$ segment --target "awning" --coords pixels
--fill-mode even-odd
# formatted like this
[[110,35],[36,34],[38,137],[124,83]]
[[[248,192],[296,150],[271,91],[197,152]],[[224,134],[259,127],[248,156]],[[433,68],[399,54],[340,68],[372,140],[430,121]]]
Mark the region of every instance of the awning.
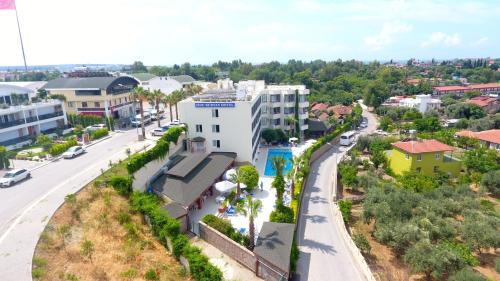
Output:
[[232,175],[235,174],[236,174],[236,170],[234,169],[231,169],[227,170],[224,174],[224,178],[225,180],[229,180],[229,182],[232,178]]
[[298,141],[298,138],[294,137],[290,137],[292,138],[289,138],[289,142],[294,142]]
[[225,193],[230,191],[237,186],[236,185],[236,184],[226,180],[224,181],[218,182],[215,184],[215,188],[222,193]]

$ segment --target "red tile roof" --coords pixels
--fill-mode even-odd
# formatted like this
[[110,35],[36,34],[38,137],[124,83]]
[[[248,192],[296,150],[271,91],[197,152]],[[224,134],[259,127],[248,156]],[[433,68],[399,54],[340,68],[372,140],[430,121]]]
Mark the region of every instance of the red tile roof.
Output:
[[327,121],[329,117],[330,116],[326,113],[323,113],[319,115],[318,118],[320,121]]
[[440,91],[467,91],[478,90],[494,88],[499,88],[500,90],[500,83],[486,83],[484,84],[476,84],[465,86],[439,86],[433,87],[435,90]]
[[500,88],[500,83],[488,83],[484,84],[477,84],[469,85],[469,88],[474,90],[475,89],[479,89],[496,88]]
[[319,111],[323,110],[326,110],[328,107],[328,105],[323,103],[318,103],[314,105],[313,105],[311,109],[312,111],[321,110]]
[[484,141],[497,144],[500,144],[500,129],[496,129],[492,130],[488,130],[479,132],[465,131],[460,131],[455,134],[458,136],[475,138]]
[[330,112],[334,113],[337,116],[348,115],[352,113],[352,107],[348,106],[340,105],[336,105],[334,106],[328,107],[327,111]]
[[484,96],[479,96],[470,99],[466,101],[466,103],[473,104],[475,104],[481,107],[486,107],[498,100],[497,99],[492,97]]
[[466,91],[471,90],[467,87],[461,86],[437,86],[433,88],[438,91]]
[[430,139],[432,140],[424,140],[408,141],[404,142],[400,141],[392,144],[393,146],[402,150],[406,152],[414,154],[419,153],[424,153],[444,151],[452,151],[455,149],[452,147],[447,145],[440,142],[436,140]]

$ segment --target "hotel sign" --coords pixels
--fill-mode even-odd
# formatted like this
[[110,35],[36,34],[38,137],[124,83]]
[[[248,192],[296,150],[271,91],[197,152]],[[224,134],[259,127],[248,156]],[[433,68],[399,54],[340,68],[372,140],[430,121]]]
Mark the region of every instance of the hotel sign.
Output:
[[235,103],[231,102],[199,102],[195,103],[195,105],[196,108],[233,108],[235,107]]

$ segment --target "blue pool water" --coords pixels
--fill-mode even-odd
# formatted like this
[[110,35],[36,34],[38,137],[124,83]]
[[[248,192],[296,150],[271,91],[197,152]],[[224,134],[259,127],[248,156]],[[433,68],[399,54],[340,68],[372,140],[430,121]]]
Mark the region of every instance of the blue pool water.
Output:
[[268,152],[265,170],[265,176],[276,176],[276,171],[273,169],[272,164],[272,160],[273,156],[282,156],[287,161],[283,170],[283,176],[284,174],[285,176],[288,171],[292,170],[292,153],[290,149],[279,149],[273,148],[268,150]]

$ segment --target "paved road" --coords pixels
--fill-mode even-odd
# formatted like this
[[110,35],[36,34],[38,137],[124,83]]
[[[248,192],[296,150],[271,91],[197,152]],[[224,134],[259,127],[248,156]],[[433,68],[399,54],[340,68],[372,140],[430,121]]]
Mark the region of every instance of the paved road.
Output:
[[[54,212],[62,203],[66,195],[77,191],[84,185],[100,174],[101,169],[107,169],[110,160],[115,162],[126,157],[125,151],[127,147],[138,150],[147,142],[137,142],[136,129],[117,133],[110,138],[87,148],[87,153],[74,159],[61,159],[33,171],[31,179],[8,188],[0,189],[0,281],[31,281],[31,263],[34,250],[40,234]],[[147,132],[156,126],[152,124],[148,127]]]
[[[298,241],[300,252],[297,271],[297,279],[302,281],[309,280],[313,281],[330,280],[346,280],[353,281],[365,279],[359,265],[353,257],[342,235],[344,226],[336,224],[333,216],[339,216],[340,212],[333,212],[331,205],[331,188],[333,179],[332,173],[337,167],[337,162],[348,149],[344,147],[332,146],[333,147],[312,164],[301,208],[301,215],[298,227]],[[368,119],[368,126],[360,134],[366,134],[375,131],[377,121],[373,115],[364,111],[362,115]]]

